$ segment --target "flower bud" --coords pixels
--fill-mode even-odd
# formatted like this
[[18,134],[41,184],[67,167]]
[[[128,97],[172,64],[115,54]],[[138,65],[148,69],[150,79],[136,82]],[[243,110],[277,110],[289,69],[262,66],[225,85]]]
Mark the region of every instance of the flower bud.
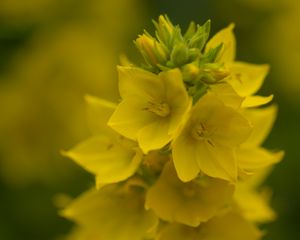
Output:
[[183,80],[186,82],[192,82],[197,79],[197,78],[199,75],[200,70],[195,64],[191,63],[192,64],[187,64],[182,67],[181,69],[183,77]]
[[157,22],[154,22],[155,25],[157,30],[157,34],[158,34],[160,39],[168,46],[170,46],[173,38],[174,32],[174,27],[170,20],[169,20],[167,16],[160,15],[158,20],[158,24]]
[[138,48],[148,64],[155,66],[158,64],[164,63],[166,61],[167,57],[166,51],[165,51],[164,47],[153,38],[145,34],[143,34],[138,37],[135,42]]
[[222,80],[228,76],[229,76],[230,72],[223,66],[222,65],[213,63],[214,64],[206,64],[203,70],[204,74],[209,76],[211,83],[217,82]]
[[171,54],[171,61],[173,62],[174,66],[181,66],[186,63],[189,59],[189,54],[188,47],[183,43],[180,43],[176,44]]

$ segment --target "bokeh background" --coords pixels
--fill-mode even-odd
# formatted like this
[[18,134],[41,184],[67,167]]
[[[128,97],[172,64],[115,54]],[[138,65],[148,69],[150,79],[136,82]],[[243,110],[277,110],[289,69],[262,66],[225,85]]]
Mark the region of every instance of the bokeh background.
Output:
[[208,19],[212,19],[212,34],[234,21],[236,25],[235,31],[238,45],[237,59],[255,63],[271,63],[271,71],[262,90],[263,94],[275,93],[275,101],[279,106],[279,116],[274,128],[265,145],[273,149],[283,149],[287,152],[284,161],[276,166],[266,182],[273,190],[272,206],[278,211],[279,219],[267,226],[268,232],[265,240],[293,239],[299,235],[300,217],[300,173],[300,153],[299,149],[300,119],[300,1],[292,0],[131,0],[0,0],[0,240],[42,240],[55,239],[68,233],[73,225],[58,215],[58,210],[68,200],[66,196],[75,197],[93,184],[93,177],[69,160],[60,156],[60,150],[69,148],[90,134],[85,118],[84,95],[89,94],[117,101],[116,74],[115,68],[121,54],[126,53],[133,59],[139,59],[132,42],[144,28],[153,29],[151,19],[162,13],[167,13],[174,22],[185,27],[192,20],[202,24]]

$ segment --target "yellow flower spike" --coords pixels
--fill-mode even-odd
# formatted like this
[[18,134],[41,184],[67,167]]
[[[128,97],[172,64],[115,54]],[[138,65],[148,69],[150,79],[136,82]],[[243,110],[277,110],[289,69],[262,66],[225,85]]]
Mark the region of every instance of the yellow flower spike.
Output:
[[206,53],[209,49],[217,47],[219,44],[223,43],[222,49],[217,57],[216,62],[225,63],[229,63],[234,61],[236,54],[236,40],[233,32],[234,26],[234,24],[230,24],[229,26],[223,29],[214,35],[208,42],[205,49]]
[[206,223],[201,224],[199,227],[195,228],[184,225],[174,223],[166,225],[162,230],[156,240],[199,240],[251,240],[258,240],[262,238],[262,234],[257,227],[247,221],[237,212],[232,211],[215,217]]
[[268,175],[271,169],[269,168],[264,168],[248,178],[247,180],[241,181],[237,184],[235,193],[234,194],[234,199],[237,205],[241,211],[244,217],[250,221],[260,223],[266,223],[275,220],[276,214],[270,206],[269,207],[270,191],[267,189],[263,189],[260,191],[256,190],[262,183]]
[[157,181],[148,191],[146,198],[146,208],[151,209],[162,219],[169,222],[176,222],[195,227],[199,225],[201,222],[205,222],[214,216],[216,212],[228,204],[231,199],[234,189],[233,185],[225,181],[204,176],[201,179],[186,183],[181,182],[179,178],[177,177],[175,169],[172,162],[168,162],[165,167],[161,175]]
[[150,211],[144,210],[144,194],[143,192],[132,187],[127,191],[121,188],[123,186],[109,185],[97,190],[91,190],[79,197],[66,209],[62,213],[63,216],[74,221],[85,230],[83,231],[94,233],[95,239],[132,240],[141,240],[153,235],[155,231],[158,221],[157,217]]
[[186,182],[195,178],[200,171],[209,176],[235,182],[237,178],[237,161],[235,155],[234,150],[249,137],[251,130],[251,126],[248,121],[242,115],[232,108],[228,107],[212,93],[208,93],[199,100],[193,108],[190,116],[185,125],[175,138],[173,142],[173,158],[176,170],[180,179]]
[[106,125],[107,122],[116,107],[114,103],[88,95],[86,96],[88,119],[90,127],[95,136],[92,137],[80,143],[72,149],[68,151],[62,151],[63,155],[71,158],[78,164],[88,171],[96,175],[96,180],[97,186],[101,186],[110,183],[122,181],[133,175],[137,169],[142,160],[143,155],[136,143],[119,135]]
[[253,125],[253,130],[249,138],[237,149],[236,154],[237,155],[239,168],[246,172],[251,173],[256,170],[277,163],[283,159],[284,153],[283,151],[279,151],[275,152],[267,150],[260,146],[265,140],[271,130],[277,115],[277,106],[273,105],[268,107],[257,109],[247,109],[243,111],[243,114],[250,120]]
[[174,69],[169,71],[163,72],[158,75],[137,68],[127,67],[119,67],[119,87],[122,100],[108,122],[109,126],[122,135],[133,140],[137,140],[142,150],[146,153],[151,150],[160,149],[172,140],[175,131],[181,123],[184,117],[191,107],[191,100],[186,91],[182,79],[182,75],[178,69]]

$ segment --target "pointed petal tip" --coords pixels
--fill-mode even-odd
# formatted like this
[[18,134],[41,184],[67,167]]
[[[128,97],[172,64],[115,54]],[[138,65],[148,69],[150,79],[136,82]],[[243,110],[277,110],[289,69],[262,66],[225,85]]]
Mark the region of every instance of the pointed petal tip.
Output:
[[233,21],[232,24],[231,22],[228,26],[228,29],[233,31],[234,30],[236,25],[235,24]]
[[70,151],[66,150],[60,150],[59,152],[62,156],[71,158],[72,157],[72,153]]

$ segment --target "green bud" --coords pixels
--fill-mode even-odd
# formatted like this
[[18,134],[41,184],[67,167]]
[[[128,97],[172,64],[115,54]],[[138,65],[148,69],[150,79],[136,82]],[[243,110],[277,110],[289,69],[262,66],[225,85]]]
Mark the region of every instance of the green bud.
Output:
[[140,36],[136,39],[135,43],[137,47],[143,56],[146,62],[147,63],[152,66],[156,67],[158,63],[159,64],[164,64],[167,60],[167,49],[148,34],[144,34]]
[[184,82],[194,82],[199,76],[200,70],[195,64],[191,63],[192,64],[187,64],[182,67],[181,70]]
[[201,80],[201,81],[205,83],[211,85],[209,84],[214,84],[218,81],[210,74],[204,73],[203,75],[202,73]]
[[167,16],[160,15],[158,21],[159,22],[153,21],[153,23],[156,28],[156,34],[157,38],[161,41],[168,47],[170,46],[173,38],[174,31],[174,27],[173,25]]
[[183,43],[179,43],[175,45],[171,54],[171,61],[173,62],[175,66],[181,66],[185,64],[189,59],[189,51],[187,45]]
[[223,43],[220,43],[217,47],[209,49],[208,52],[203,55],[200,59],[200,64],[202,65],[208,63],[214,63],[219,53],[223,46]]
[[191,38],[192,38],[196,31],[196,26],[195,22],[191,22],[189,25],[188,29],[187,30],[184,35],[184,39],[187,41]]
[[201,56],[201,51],[199,49],[195,48],[190,48],[189,51],[189,60],[187,61],[192,62],[196,60],[200,58],[199,57]]
[[217,63],[208,63],[210,64],[205,64],[203,67],[203,72],[211,76],[214,80],[214,82],[216,82],[222,80],[228,76],[229,76],[230,73],[228,69],[224,68],[223,64]]
[[208,20],[203,26],[197,25],[197,30],[193,36],[188,40],[190,49],[191,48],[197,48],[201,50],[202,50],[209,36],[210,28],[210,20]]

